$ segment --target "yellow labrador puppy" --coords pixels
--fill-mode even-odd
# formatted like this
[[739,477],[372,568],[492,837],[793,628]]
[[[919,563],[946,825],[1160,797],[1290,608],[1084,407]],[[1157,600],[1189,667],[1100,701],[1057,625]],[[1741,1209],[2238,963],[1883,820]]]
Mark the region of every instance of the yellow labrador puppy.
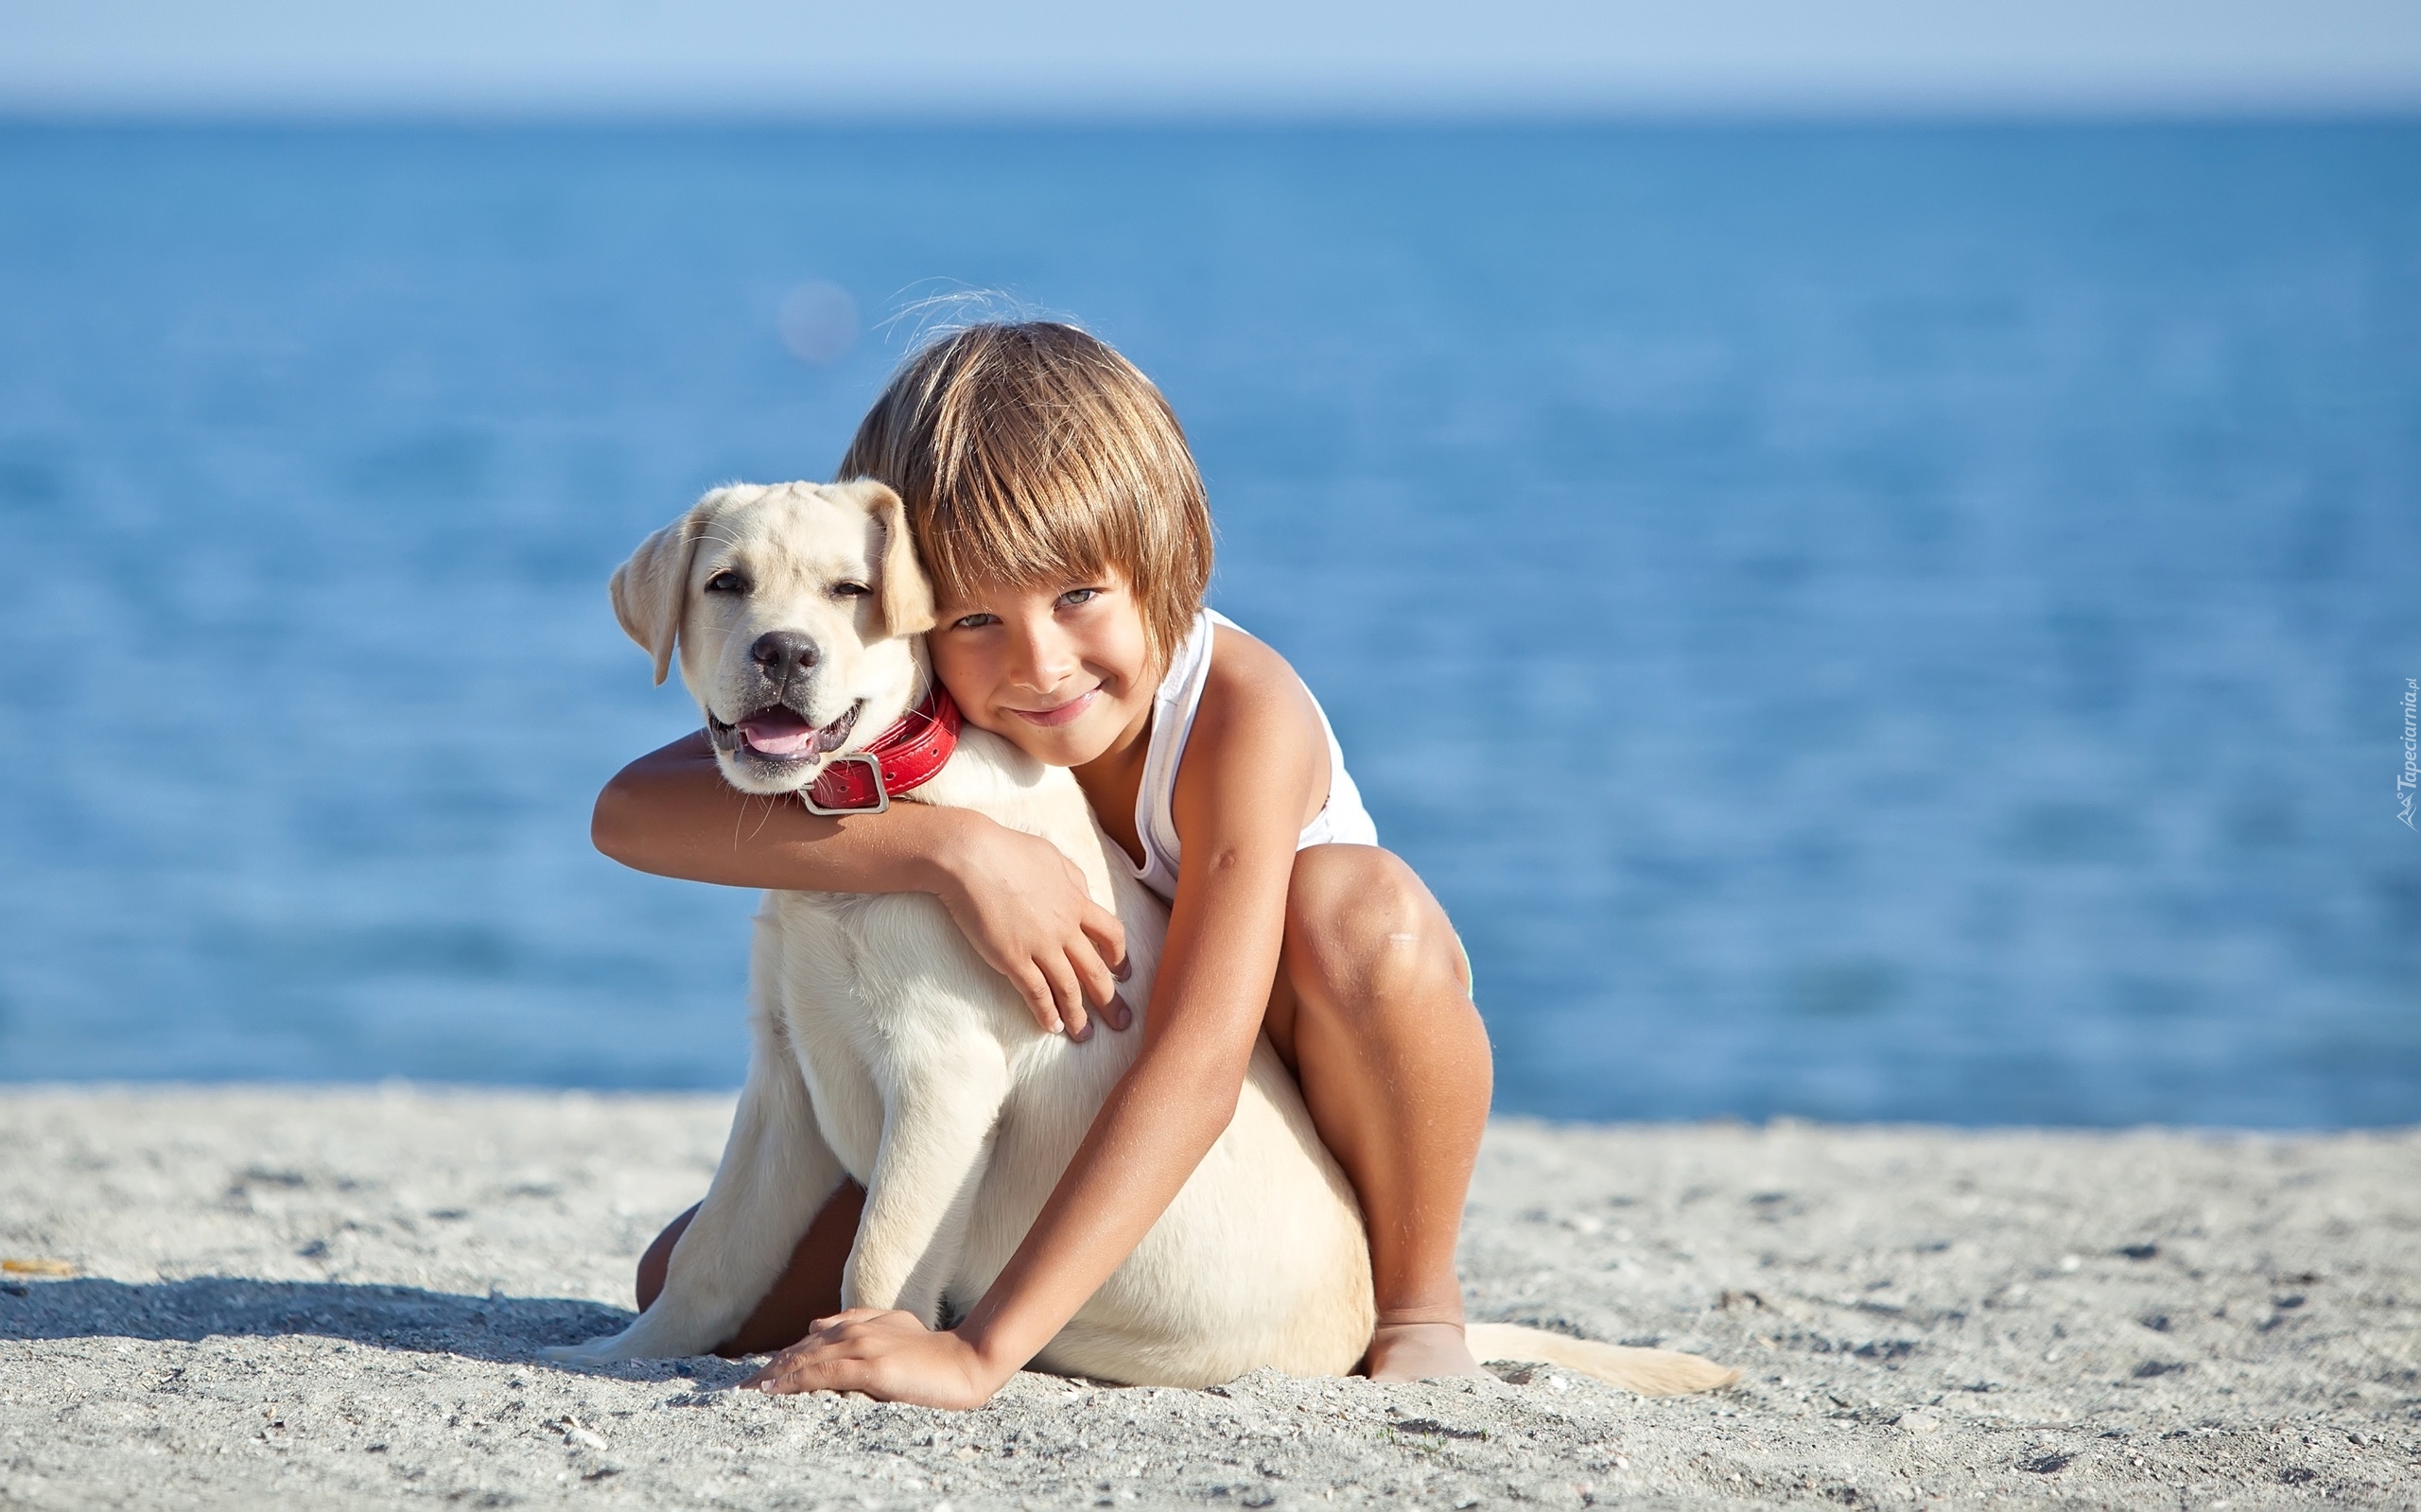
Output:
[[[868,1192],[843,1284],[844,1306],[904,1309],[937,1326],[964,1312],[1004,1268],[1111,1089],[1140,1051],[1141,1033],[1100,1034],[1082,1045],[1036,1030],[1016,992],[972,951],[937,900],[922,895],[767,894],[752,959],[753,1057],[722,1163],[651,1307],[620,1333],[549,1353],[571,1364],[703,1354],[729,1336],[769,1290],[813,1215],[846,1173]],[[888,805],[876,753],[933,717],[922,638],[933,610],[895,493],[875,482],[730,487],[714,491],[640,547],[611,584],[620,623],[653,656],[659,684],[674,662],[703,708],[723,773],[741,791],[813,797],[849,776],[850,809]],[[1036,1361],[1041,1368],[1137,1384],[1210,1385],[1265,1365],[1300,1376],[1349,1372],[1368,1344],[1374,1314],[1365,1232],[1351,1189],[1318,1138],[1292,1079],[1265,1039],[1256,1049],[1233,1121],[1146,1238]],[[975,810],[1058,845],[1126,928],[1132,1004],[1148,1004],[1165,910],[1114,857],[1073,777],[969,726],[938,770],[903,798]],[[1726,1384],[1734,1374],[1689,1355],[1590,1343],[1526,1329],[1475,1325],[1470,1338],[1478,1358],[1552,1362],[1651,1394]]]

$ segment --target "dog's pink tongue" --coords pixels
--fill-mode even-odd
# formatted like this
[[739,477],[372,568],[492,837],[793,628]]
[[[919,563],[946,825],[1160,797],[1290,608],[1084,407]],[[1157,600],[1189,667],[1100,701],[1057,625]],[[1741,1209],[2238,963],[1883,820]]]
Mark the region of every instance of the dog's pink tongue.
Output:
[[787,709],[774,713],[741,721],[738,729],[750,747],[766,755],[788,756],[806,753],[815,745],[819,731]]

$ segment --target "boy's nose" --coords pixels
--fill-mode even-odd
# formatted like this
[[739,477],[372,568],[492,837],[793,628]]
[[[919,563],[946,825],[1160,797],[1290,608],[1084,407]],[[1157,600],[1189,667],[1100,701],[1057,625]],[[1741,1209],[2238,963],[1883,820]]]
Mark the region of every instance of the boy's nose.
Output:
[[1019,666],[1016,670],[1018,681],[1036,691],[1048,691],[1064,682],[1074,665],[1074,658],[1069,654],[1064,642],[1054,636],[1031,635],[1024,637]]

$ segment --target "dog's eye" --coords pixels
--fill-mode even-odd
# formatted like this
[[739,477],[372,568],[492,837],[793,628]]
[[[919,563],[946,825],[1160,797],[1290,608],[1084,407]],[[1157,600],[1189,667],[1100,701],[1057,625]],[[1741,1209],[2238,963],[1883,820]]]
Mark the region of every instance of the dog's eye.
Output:
[[868,594],[871,590],[867,583],[851,581],[845,581],[835,584],[831,591],[836,597],[861,597]]
[[705,592],[745,594],[749,586],[746,578],[735,571],[726,569],[718,572],[708,579],[705,585]]

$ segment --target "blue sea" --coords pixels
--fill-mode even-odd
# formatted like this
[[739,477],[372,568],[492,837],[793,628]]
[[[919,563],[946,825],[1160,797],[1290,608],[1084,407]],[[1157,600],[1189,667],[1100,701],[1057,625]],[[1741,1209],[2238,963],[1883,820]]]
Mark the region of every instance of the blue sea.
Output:
[[823,477],[932,296],[975,289],[1089,323],[1158,379],[1192,433],[1223,531],[1213,602],[1289,654],[1330,710],[1385,837],[1430,880],[1467,937],[1497,1052],[1500,1109],[1582,1119],[1812,1118],[2079,1124],[2370,1125],[2421,1120],[2421,838],[2396,819],[2406,687],[2421,671],[2421,123],[2328,126],[1075,130],[0,128],[0,1079],[422,1079],[608,1086],[731,1086],[741,1069],[746,895],[629,873],[589,848],[588,805],[616,767],[695,722],[609,616],[603,581],[638,539],[719,480]]

